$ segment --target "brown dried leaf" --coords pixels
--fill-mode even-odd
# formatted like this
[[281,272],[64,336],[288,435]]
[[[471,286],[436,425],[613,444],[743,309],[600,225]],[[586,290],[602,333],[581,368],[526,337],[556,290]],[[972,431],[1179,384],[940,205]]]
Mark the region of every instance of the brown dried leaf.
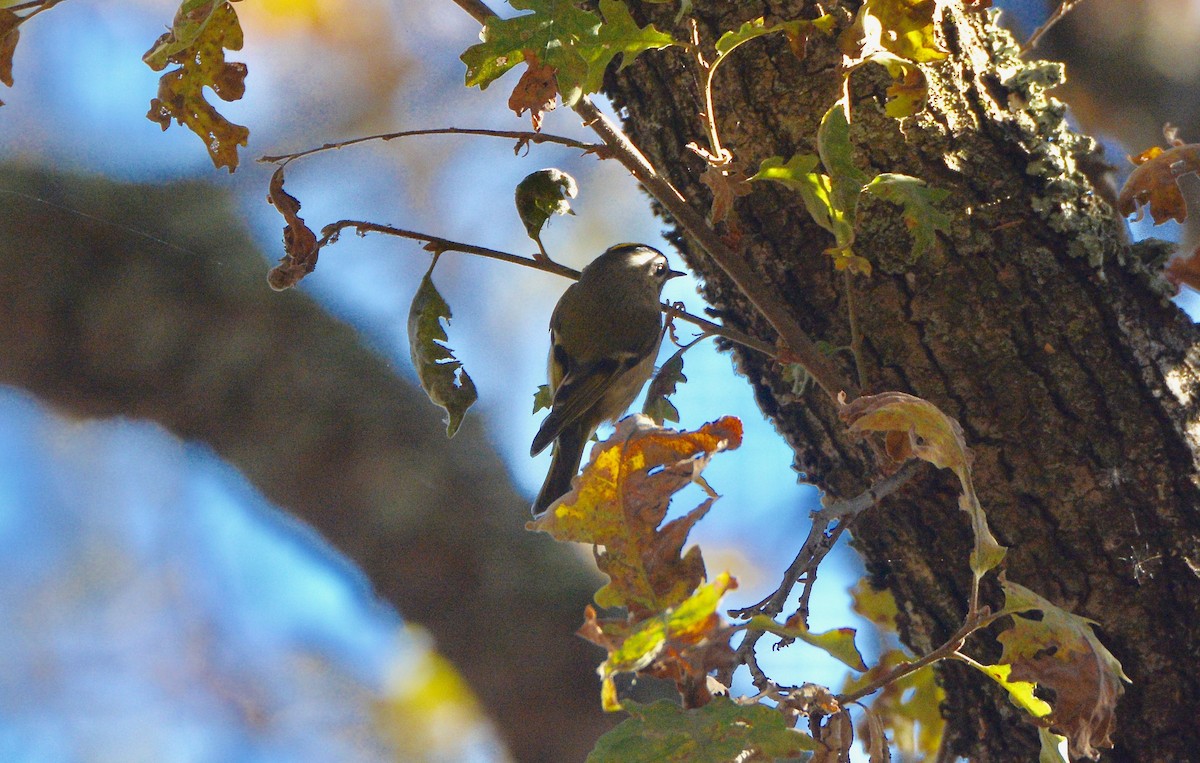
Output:
[[1140,220],[1142,209],[1148,206],[1153,220],[1156,225],[1171,219],[1181,223],[1187,218],[1187,205],[1177,182],[1180,177],[1200,171],[1200,144],[1183,144],[1164,149],[1154,146],[1129,160],[1138,167],[1130,174],[1121,190],[1117,200],[1118,210],[1126,216],[1137,212]]
[[524,51],[527,68],[516,85],[508,100],[508,106],[520,117],[526,110],[530,111],[532,128],[535,132],[540,131],[544,113],[555,109],[557,104],[558,90],[555,68],[542,63],[532,51]]
[[1015,613],[1037,610],[1043,614],[1039,621],[1014,614],[1012,628],[1001,633],[997,638],[1004,648],[999,663],[1012,666],[1009,681],[1028,681],[1054,691],[1053,710],[1044,720],[1044,724],[1066,736],[1073,756],[1099,757],[1098,747],[1112,747],[1111,734],[1115,727],[1115,707],[1124,690],[1123,682],[1129,682],[1119,662],[1099,640],[1091,629],[1095,622],[1066,611],[1027,588],[1002,579],[1006,600],[1004,611]]
[[285,254],[280,263],[269,272],[268,281],[272,289],[279,291],[295,286],[302,278],[315,269],[319,248],[316,235],[298,215],[301,206],[299,201],[284,190],[284,169],[280,166],[272,176],[269,186],[268,201],[284,216],[286,223],[283,234]]
[[709,222],[714,225],[725,221],[732,210],[732,205],[737,198],[749,194],[753,190],[744,172],[727,168],[723,169],[710,165],[699,180],[712,190],[713,199],[709,214]]
[[[14,52],[19,39],[19,26],[22,19],[9,9],[0,9],[0,82],[9,87],[13,86],[14,82],[12,74]],[[4,105],[1,100],[0,105]]]

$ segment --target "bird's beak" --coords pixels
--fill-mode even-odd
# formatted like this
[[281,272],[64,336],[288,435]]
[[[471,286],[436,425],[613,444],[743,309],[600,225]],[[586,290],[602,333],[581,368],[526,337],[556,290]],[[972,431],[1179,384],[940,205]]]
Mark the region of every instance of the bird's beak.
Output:
[[686,273],[678,271],[669,270],[667,276],[665,280],[669,280],[678,277],[686,275]]

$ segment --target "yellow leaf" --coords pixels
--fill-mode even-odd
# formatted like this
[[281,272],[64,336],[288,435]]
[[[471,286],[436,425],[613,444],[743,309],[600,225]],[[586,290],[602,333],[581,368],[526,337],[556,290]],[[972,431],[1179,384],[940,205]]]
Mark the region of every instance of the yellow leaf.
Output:
[[[741,422],[728,416],[689,433],[656,426],[646,416],[634,415],[622,420],[611,437],[593,447],[589,462],[569,493],[526,527],[548,533],[559,540],[588,543],[603,547],[597,554],[598,565],[611,579],[596,595],[596,603],[605,607],[626,606],[637,619],[665,611],[686,599],[704,578],[704,564],[697,547],[680,554],[692,526],[707,512],[716,496],[699,475],[715,453],[739,447],[742,435]],[[694,482],[710,493],[710,498],[683,516],[660,528],[673,493]]]

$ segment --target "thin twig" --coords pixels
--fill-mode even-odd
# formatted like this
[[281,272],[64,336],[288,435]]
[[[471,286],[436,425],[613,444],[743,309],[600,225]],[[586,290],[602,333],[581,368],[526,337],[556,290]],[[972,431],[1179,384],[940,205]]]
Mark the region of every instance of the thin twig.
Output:
[[497,14],[479,0],[452,0],[459,6],[475,19],[479,23],[483,25],[492,19],[497,17]]
[[671,316],[676,316],[699,327],[712,334],[718,335],[745,347],[756,350],[770,357],[778,357],[779,353],[777,348],[768,343],[732,328],[715,323],[691,314],[673,305],[667,305],[663,307],[665,313]]
[[587,153],[605,154],[608,148],[602,144],[589,143],[563,136],[531,131],[516,131],[479,128],[459,128],[449,127],[412,130],[372,135],[331,143],[295,153],[262,157],[257,161],[265,163],[286,164],[298,158],[329,150],[334,150],[375,140],[387,141],[404,137],[431,135],[466,135],[502,138],[540,144],[545,143],[556,144],[578,149]]
[[[895,472],[853,498],[834,502],[813,513],[809,534],[795,558],[785,572],[780,585],[766,598],[752,606],[727,612],[732,617],[746,619],[758,614],[774,617],[780,613],[797,582],[804,576],[810,594],[811,590],[810,578],[815,583],[815,570],[841,534],[858,515],[867,508],[874,505],[908,482],[918,471],[922,462],[913,458]],[[756,643],[764,635],[764,631],[756,628],[748,628],[735,653],[733,664],[747,664],[753,657]],[[806,595],[802,594],[802,608],[807,606]],[[762,688],[756,677],[755,685]]]
[[322,237],[318,243],[319,247],[335,242],[346,228],[352,228],[360,235],[370,232],[381,233],[426,242],[427,248],[437,251],[455,251],[507,262],[562,276],[576,280],[580,277],[580,272],[549,260],[542,260],[513,254],[382,224],[353,220],[341,220],[322,227]]
[[1026,43],[1021,47],[1021,54],[1023,55],[1036,47],[1042,37],[1068,13],[1084,1],[1082,0],[1062,0],[1055,10],[1042,25],[1037,28]]
[[936,649],[919,659],[899,664],[880,677],[852,692],[837,696],[839,704],[845,705],[858,700],[903,677],[933,663],[951,656],[961,647],[965,638],[979,627],[977,623],[969,621],[962,625],[950,639]]
[[[336,241],[344,230],[353,229],[360,235],[370,232],[396,236],[409,239],[426,242],[427,248],[439,252],[454,251],[502,261],[577,280],[581,272],[552,261],[523,256],[378,223],[345,219],[323,226],[318,248]],[[743,346],[762,352],[770,357],[776,357],[778,353],[776,348],[739,331],[712,322],[666,303],[660,305],[665,314],[676,317],[699,327],[709,334],[716,335]]]

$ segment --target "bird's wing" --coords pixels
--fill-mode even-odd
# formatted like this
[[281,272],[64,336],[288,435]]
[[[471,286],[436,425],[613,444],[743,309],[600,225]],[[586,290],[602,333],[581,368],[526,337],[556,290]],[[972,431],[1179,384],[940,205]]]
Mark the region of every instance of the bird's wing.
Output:
[[644,355],[624,354],[613,358],[604,358],[587,367],[570,369],[555,392],[551,411],[542,424],[532,443],[531,456],[539,453],[559,436],[563,430],[597,403],[616,378],[640,362]]

